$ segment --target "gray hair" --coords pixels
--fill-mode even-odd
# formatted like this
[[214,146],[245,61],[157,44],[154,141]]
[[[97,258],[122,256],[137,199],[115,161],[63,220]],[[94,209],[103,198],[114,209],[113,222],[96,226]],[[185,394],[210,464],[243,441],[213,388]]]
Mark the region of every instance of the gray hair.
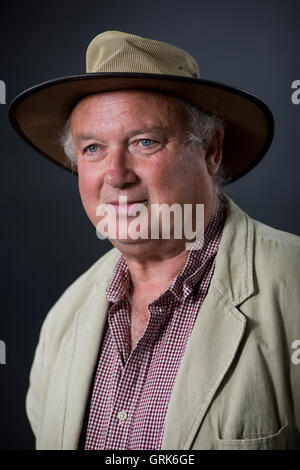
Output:
[[[222,117],[215,113],[211,113],[191,103],[179,98],[175,98],[176,103],[179,107],[179,112],[182,113],[186,123],[185,143],[194,153],[200,145],[205,150],[207,150],[216,131],[220,131],[225,132],[226,124]],[[216,186],[217,193],[220,193],[222,188],[230,181],[230,174],[222,162],[214,178]]]
[[76,155],[73,138],[72,134],[71,123],[71,113],[65,123],[63,130],[59,139],[61,145],[67,158],[67,162],[71,167],[74,171],[77,167],[77,162]]
[[[175,98],[175,102],[178,108],[179,113],[184,117],[186,124],[185,143],[190,149],[195,150],[200,146],[206,150],[209,146],[214,133],[218,130],[225,131],[225,123],[223,119],[216,114],[210,113],[180,98]],[[71,124],[71,115],[69,115],[60,138],[60,143],[67,158],[67,162],[71,166],[72,170],[76,170],[77,165],[76,154],[72,135]],[[214,178],[218,194],[222,187],[226,185],[230,180],[230,176],[223,164],[221,164]]]

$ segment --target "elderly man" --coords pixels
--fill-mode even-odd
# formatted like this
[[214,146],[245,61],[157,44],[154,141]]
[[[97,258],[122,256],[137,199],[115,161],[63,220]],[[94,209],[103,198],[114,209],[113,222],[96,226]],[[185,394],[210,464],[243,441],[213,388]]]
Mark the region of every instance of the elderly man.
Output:
[[[114,247],[68,288],[49,313],[43,325],[30,376],[30,386],[27,396],[27,412],[39,449],[300,449],[300,367],[297,352],[300,340],[299,304],[299,237],[273,229],[253,220],[220,191],[225,176],[231,182],[246,173],[263,157],[272,140],[273,124],[271,113],[261,101],[245,92],[200,79],[198,66],[190,55],[172,45],[114,31],[100,34],[91,43],[87,52],[87,74],[50,81],[21,94],[11,105],[10,117],[16,129],[30,144],[55,161],[78,173],[79,190],[85,211],[100,234],[109,225],[108,236]],[[152,235],[154,209],[164,204],[169,208],[177,204],[183,211],[179,219],[169,218],[169,237],[163,237],[164,221],[159,214],[156,237]],[[178,223],[186,224],[189,219],[194,237],[175,236]],[[196,230],[198,205],[204,207],[203,233]],[[142,213],[134,237],[129,225],[137,221],[136,206]],[[103,207],[112,209],[103,224]],[[192,208],[188,219],[183,212],[187,206]]]

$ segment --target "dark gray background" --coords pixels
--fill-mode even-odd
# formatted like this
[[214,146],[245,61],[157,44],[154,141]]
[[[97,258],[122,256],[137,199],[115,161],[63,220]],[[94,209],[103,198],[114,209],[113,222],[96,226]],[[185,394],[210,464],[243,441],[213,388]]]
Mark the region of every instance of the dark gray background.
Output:
[[40,82],[56,77],[85,72],[85,50],[92,38],[105,30],[119,30],[169,42],[189,51],[199,63],[202,78],[215,80],[245,89],[259,96],[271,109],[275,118],[275,137],[267,156],[251,173],[229,187],[227,191],[236,202],[253,217],[279,229],[300,234],[300,222],[298,214],[299,188],[299,139],[300,107],[291,103],[291,82],[300,78],[300,0],[250,0],[243,1],[199,0],[170,1],[160,0],[144,1],[140,0],[68,1],[17,2],[13,1],[0,4],[1,29],[0,79],[7,83],[7,105],[0,105],[1,153],[1,246],[2,250],[0,338],[7,343],[7,365],[0,365],[0,449],[31,449],[35,444],[25,415],[24,404],[29,372],[41,324],[47,312],[67,286],[73,281],[110,247],[109,243],[97,240],[94,229],[83,211],[77,189],[77,179],[42,157],[23,142],[9,124],[7,116],[9,102],[23,90]]

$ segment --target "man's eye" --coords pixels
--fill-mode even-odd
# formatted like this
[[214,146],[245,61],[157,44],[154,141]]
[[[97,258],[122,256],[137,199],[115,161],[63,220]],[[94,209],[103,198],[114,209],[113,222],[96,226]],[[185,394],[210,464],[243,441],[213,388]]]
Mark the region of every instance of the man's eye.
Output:
[[87,151],[91,153],[95,153],[98,149],[99,146],[95,144],[93,144],[89,145],[86,149]]
[[149,138],[143,138],[133,141],[130,145],[130,149],[133,154],[135,153],[138,155],[150,155],[159,151],[162,147],[162,143],[156,140]]
[[157,142],[151,139],[142,139],[138,142],[144,147],[148,147],[154,143],[155,143]]

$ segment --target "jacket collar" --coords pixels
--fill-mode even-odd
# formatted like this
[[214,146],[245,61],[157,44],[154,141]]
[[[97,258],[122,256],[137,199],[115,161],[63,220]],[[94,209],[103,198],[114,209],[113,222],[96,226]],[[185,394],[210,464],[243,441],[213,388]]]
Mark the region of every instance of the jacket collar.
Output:
[[225,203],[227,207],[227,216],[218,253],[216,259],[216,263],[215,272],[213,277],[211,283],[231,305],[237,306],[248,298],[254,292],[253,277],[253,254],[254,232],[253,223],[249,216],[236,205],[229,197],[224,195]]

